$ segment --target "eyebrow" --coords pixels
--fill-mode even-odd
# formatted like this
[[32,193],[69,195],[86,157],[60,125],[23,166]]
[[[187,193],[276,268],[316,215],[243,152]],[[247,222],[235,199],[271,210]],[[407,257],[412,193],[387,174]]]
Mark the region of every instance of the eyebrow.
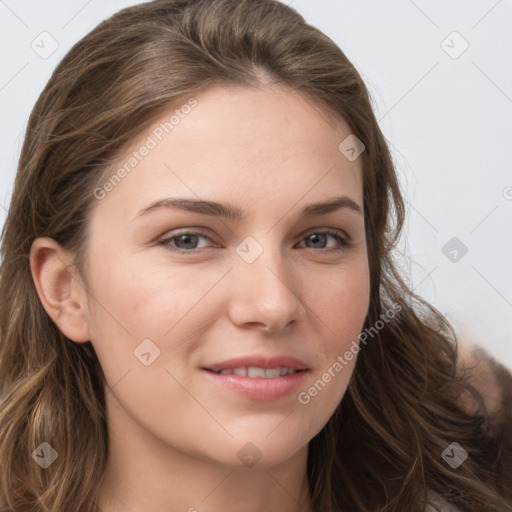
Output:
[[[136,218],[146,215],[155,210],[163,207],[168,208],[178,209],[190,212],[221,217],[235,221],[239,221],[244,220],[245,216],[241,209],[229,203],[222,203],[213,201],[184,198],[166,198],[153,202],[148,206],[139,211]],[[347,196],[341,196],[327,202],[322,202],[310,204],[304,207],[301,213],[301,217],[310,217],[324,215],[345,208],[349,209],[363,215],[362,209],[357,203]]]

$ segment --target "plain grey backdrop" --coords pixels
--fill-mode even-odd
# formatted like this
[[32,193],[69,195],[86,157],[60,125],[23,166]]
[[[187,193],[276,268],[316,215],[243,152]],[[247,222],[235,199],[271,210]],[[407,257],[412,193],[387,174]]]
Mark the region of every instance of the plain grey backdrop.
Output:
[[[446,315],[463,340],[483,347],[512,369],[512,45],[512,2],[508,0],[455,1],[397,0],[286,0],[288,4],[337,43],[359,71],[368,86],[379,122],[393,152],[406,200],[408,218],[400,247],[404,271],[409,273],[411,287]],[[119,0],[0,0],[0,226],[4,223],[26,125],[31,109],[54,68],[72,45],[108,16],[124,7],[142,2]]]

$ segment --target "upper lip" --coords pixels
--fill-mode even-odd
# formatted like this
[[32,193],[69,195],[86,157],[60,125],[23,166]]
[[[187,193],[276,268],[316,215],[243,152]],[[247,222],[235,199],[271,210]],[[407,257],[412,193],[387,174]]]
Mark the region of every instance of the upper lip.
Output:
[[207,365],[204,369],[215,371],[245,367],[256,367],[266,369],[282,367],[298,370],[305,370],[309,368],[304,362],[294,357],[285,355],[281,356],[271,356],[255,355],[235,358],[221,362]]

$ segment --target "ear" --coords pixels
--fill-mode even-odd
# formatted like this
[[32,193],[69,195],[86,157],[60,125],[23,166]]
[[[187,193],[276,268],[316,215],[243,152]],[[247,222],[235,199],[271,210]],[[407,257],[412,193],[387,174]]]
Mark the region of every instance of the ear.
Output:
[[45,310],[66,337],[76,342],[83,342],[90,341],[90,334],[88,322],[89,316],[87,297],[87,292],[72,261],[71,254],[66,251],[53,239],[45,237],[35,239],[32,245],[30,253],[30,262],[31,272],[38,295]]

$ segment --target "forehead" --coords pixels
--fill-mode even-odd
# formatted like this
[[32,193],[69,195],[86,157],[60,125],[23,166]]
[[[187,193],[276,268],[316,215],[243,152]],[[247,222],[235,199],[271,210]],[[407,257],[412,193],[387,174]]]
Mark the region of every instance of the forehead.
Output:
[[329,116],[314,102],[285,87],[276,86],[260,88],[230,87],[223,86],[210,89],[196,96],[186,99],[163,112],[136,138],[111,167],[105,179],[115,178],[99,208],[112,208],[131,218],[139,208],[159,194],[163,197],[177,194],[210,199],[242,199],[249,205],[254,202],[296,201],[308,195],[307,199],[315,200],[326,193],[350,194],[354,200],[362,201],[362,158],[351,161],[339,151],[339,144],[351,134],[348,124],[342,119]]

